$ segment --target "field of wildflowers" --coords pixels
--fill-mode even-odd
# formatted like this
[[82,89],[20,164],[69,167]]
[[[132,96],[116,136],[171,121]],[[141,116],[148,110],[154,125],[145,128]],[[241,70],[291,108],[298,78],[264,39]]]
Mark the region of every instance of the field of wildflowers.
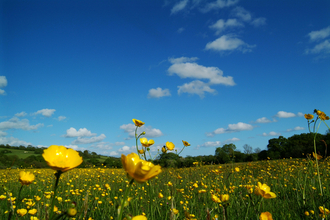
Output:
[[[148,156],[149,149],[155,142],[142,137],[142,133],[136,136],[137,154],[122,155],[123,169],[96,168],[86,169],[76,169],[83,160],[76,151],[60,146],[53,145],[44,151],[43,157],[51,169],[9,169],[0,171],[1,178],[0,201],[0,219],[25,219],[29,220],[48,219],[83,219],[87,220],[124,219],[142,220],[175,219],[200,219],[204,220],[235,219],[327,219],[330,214],[329,173],[329,161],[318,155],[316,149],[304,159],[293,159],[271,160],[237,164],[212,165],[204,166],[197,162],[195,167],[176,169],[163,169],[158,165],[154,165]],[[312,115],[305,114],[311,132],[317,133],[318,123],[330,119],[323,112],[316,110],[317,117],[314,121]],[[162,151],[173,151],[175,147],[172,142],[167,142]],[[136,127],[143,126],[143,122],[133,119]],[[184,147],[190,147],[188,141],[183,141]],[[142,145],[139,150],[138,139]]]

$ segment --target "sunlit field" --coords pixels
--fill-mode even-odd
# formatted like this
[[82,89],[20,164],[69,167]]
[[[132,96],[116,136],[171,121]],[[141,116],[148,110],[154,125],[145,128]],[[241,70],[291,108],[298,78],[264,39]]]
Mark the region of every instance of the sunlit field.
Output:
[[[276,161],[272,160],[241,164],[231,164],[212,166],[195,165],[196,167],[181,169],[163,169],[162,173],[147,182],[141,184],[134,182],[129,192],[127,205],[124,210],[124,216],[131,216],[144,215],[149,219],[225,219],[259,219],[261,212],[270,212],[274,219],[321,219],[319,207],[324,205],[329,209],[329,161],[323,161],[319,163],[321,176],[324,202],[320,198],[320,191],[315,164],[315,159],[307,160],[284,159]],[[77,212],[73,218],[78,219],[118,219],[118,207],[128,185],[129,181],[123,169],[92,168],[90,169],[74,169],[64,173],[61,177],[55,202],[55,217],[65,212],[75,203]],[[30,185],[22,187],[21,199],[17,200],[18,194],[22,184],[18,181],[20,170],[0,170],[2,187],[0,201],[0,219],[7,219],[12,207],[16,213],[21,213],[19,209],[26,209],[27,213],[17,214],[17,219],[44,219],[51,215],[47,211],[51,203],[55,178],[55,171],[51,169],[24,170],[32,172],[35,176],[35,180]],[[258,182],[270,186],[270,191],[276,194],[276,198],[267,199],[254,193]],[[220,199],[223,194],[229,194],[229,201],[216,201],[216,197]],[[4,189],[9,193],[12,197],[8,195]],[[222,200],[226,200],[224,196]]]

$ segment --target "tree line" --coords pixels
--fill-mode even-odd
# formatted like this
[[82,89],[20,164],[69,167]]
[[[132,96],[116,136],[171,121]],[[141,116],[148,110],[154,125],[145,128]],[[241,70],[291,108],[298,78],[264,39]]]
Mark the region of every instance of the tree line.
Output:
[[[330,133],[328,130],[326,134],[316,134],[308,133],[296,134],[287,138],[280,136],[277,138],[273,138],[268,141],[267,149],[265,151],[258,148],[253,149],[250,145],[246,144],[243,147],[243,152],[237,150],[236,145],[232,143],[223,145],[222,147],[216,147],[214,155],[192,156],[181,157],[174,153],[161,153],[153,162],[154,164],[158,164],[164,167],[173,167],[177,168],[190,167],[196,165],[195,162],[206,165],[230,163],[233,162],[250,162],[259,160],[289,158],[305,158],[310,155],[311,155],[314,150],[314,136],[317,147],[317,153],[325,158],[329,155],[327,147],[330,143]],[[23,146],[13,146],[0,144],[0,169],[3,169],[11,167],[27,168],[31,167],[38,168],[46,168],[48,167],[42,156],[43,150],[47,148],[40,148],[29,145],[27,147]],[[112,157],[107,157],[106,161],[100,162],[100,157],[97,153],[86,150],[77,152],[83,157],[83,163],[79,166],[80,168],[95,167],[121,168],[122,166],[120,158]],[[16,155],[11,155],[12,151],[10,150],[21,150],[33,152],[35,153],[29,156],[24,159],[20,158]]]

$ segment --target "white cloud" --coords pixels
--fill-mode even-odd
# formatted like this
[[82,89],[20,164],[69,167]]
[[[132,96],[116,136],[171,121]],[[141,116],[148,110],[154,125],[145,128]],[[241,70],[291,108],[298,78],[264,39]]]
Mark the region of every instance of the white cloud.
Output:
[[238,6],[240,7],[236,7],[232,12],[234,15],[235,16],[246,22],[247,22],[251,21],[252,17],[251,13],[242,7]]
[[298,112],[297,115],[299,117],[303,117],[305,115],[301,112]]
[[228,28],[239,27],[244,27],[244,24],[240,22],[236,19],[229,19],[226,21],[223,19],[219,19],[217,22],[212,25],[209,26],[209,28],[214,29],[216,30],[216,34],[220,34],[223,31]]
[[17,117],[23,117],[27,115],[27,113],[23,111],[19,113],[16,113],[15,116]]
[[258,119],[254,122],[257,123],[269,123],[274,122],[270,120],[265,117],[263,117]]
[[314,48],[310,49],[306,49],[305,53],[307,54],[311,53],[313,54],[322,53],[326,53],[326,54],[330,53],[330,42],[327,40],[324,41],[314,46]]
[[239,141],[241,140],[235,137],[234,138],[228,139],[222,142],[220,141],[216,141],[212,142],[212,141],[205,142],[205,143],[201,145],[196,145],[198,146],[194,149],[199,149],[201,147],[218,147],[225,144],[232,143],[238,141]]
[[95,136],[96,137],[86,138],[79,137],[71,143],[74,145],[77,144],[88,144],[92,143],[99,142],[106,138],[107,137],[103,134],[101,134],[101,135],[97,137]]
[[224,35],[220,37],[212,42],[207,43],[205,49],[208,50],[223,51],[227,51],[238,50],[243,52],[243,53],[247,52],[251,52],[255,45],[250,45],[246,43],[240,39],[235,37],[231,35]]
[[[217,67],[207,67],[200,65],[196,63],[188,62],[189,58],[183,57],[172,60],[170,58],[171,65],[168,70],[170,76],[171,75],[175,74],[177,75],[181,78],[188,78],[205,79],[209,80],[210,85],[211,84],[220,84],[232,86],[236,83],[233,81],[233,77],[229,76],[225,77],[223,75],[223,71],[221,70]],[[191,61],[195,58],[190,58]]]
[[252,25],[256,27],[258,27],[266,24],[266,18],[260,17],[261,18],[257,18],[252,21],[251,24]]
[[296,126],[295,128],[291,129],[287,129],[286,132],[290,132],[295,131],[304,130],[305,128],[304,127]]
[[330,37],[330,26],[327,27],[322,29],[318,31],[312,31],[307,35],[309,36],[311,41],[314,41],[324,39],[328,37],[329,35]]
[[181,33],[186,29],[182,27],[177,30],[178,33]]
[[118,156],[120,154],[115,151],[111,151],[109,155],[112,156]]
[[0,137],[3,137],[7,135],[7,133],[2,131],[0,131]]
[[9,137],[0,137],[0,144],[4,144],[5,145],[7,144],[13,146],[17,146],[24,145],[24,146],[33,145],[29,142],[24,141],[17,139],[19,138]]
[[186,57],[181,57],[179,58],[170,58],[168,59],[170,63],[174,64],[176,63],[180,63],[193,62],[199,59],[196,57],[190,57],[192,58]]
[[[7,81],[6,76],[0,76],[0,88],[6,87],[7,85]],[[7,93],[2,89],[0,89],[0,95],[4,95]]]
[[148,94],[148,98],[158,98],[166,96],[171,96],[169,89],[163,89],[159,87],[156,89],[150,89]]
[[187,6],[188,0],[183,0],[175,4],[171,10],[171,14],[174,14],[182,10]]
[[201,11],[205,13],[210,11],[211,10],[215,10],[223,8],[232,6],[238,3],[238,0],[216,0],[216,1],[208,3]]
[[70,148],[75,150],[79,150],[78,146],[76,145],[63,145],[67,148]]
[[229,124],[227,129],[223,128],[219,128],[215,130],[212,132],[207,132],[206,135],[211,137],[217,134],[230,133],[243,131],[248,130],[252,130],[253,128],[253,126],[252,125],[241,122],[240,122],[236,124]]
[[29,130],[35,130],[39,128],[40,127],[44,126],[44,125],[40,123],[35,125],[30,125],[28,119],[24,119],[20,120],[19,118],[15,117],[12,118],[7,121],[1,122],[0,123],[0,130],[16,129]]
[[75,128],[71,127],[72,128],[67,129],[66,134],[65,133],[64,137],[85,137],[94,136],[97,134],[95,133],[91,133],[91,131],[90,131],[85,128],[81,128],[77,131]]
[[64,120],[65,119],[67,118],[64,116],[59,116],[58,119],[60,121]]
[[272,131],[270,132],[267,134],[268,133],[263,133],[262,136],[279,136],[282,134]]
[[113,149],[113,146],[118,146],[123,145],[126,143],[124,142],[118,142],[114,143],[104,142],[100,142],[95,144],[94,144],[91,146],[89,147],[93,148],[97,148],[105,150],[109,150]]
[[[145,127],[139,127],[137,130],[138,135],[144,131],[146,132],[146,136],[145,134],[144,137],[151,138],[162,136],[164,134],[158,129],[150,127],[152,126],[149,126]],[[124,132],[128,133],[129,137],[128,139],[134,138],[135,136],[135,128],[136,128],[134,124],[124,124],[120,126],[121,127],[119,128],[124,130]]]
[[38,111],[34,113],[34,115],[41,114],[46,117],[51,117],[54,113],[56,110],[54,109],[41,109],[43,110],[38,110]]
[[285,118],[296,117],[296,114],[290,112],[280,111],[274,116],[280,118]]
[[193,82],[183,84],[182,86],[178,86],[178,93],[180,96],[183,92],[184,93],[196,94],[200,96],[200,98],[204,98],[205,95],[204,92],[208,92],[214,94],[215,94],[218,92],[214,89],[210,88],[210,86],[206,83],[203,82],[199,80],[198,80],[191,81]]

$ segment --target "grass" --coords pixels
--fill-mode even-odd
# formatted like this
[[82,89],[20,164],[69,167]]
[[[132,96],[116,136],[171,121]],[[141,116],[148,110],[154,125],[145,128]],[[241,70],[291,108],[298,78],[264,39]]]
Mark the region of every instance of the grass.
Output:
[[[274,161],[262,161],[247,163],[205,166],[179,169],[164,169],[160,175],[142,184],[134,183],[129,193],[130,201],[124,211],[124,215],[146,215],[149,220],[166,219],[222,219],[226,216],[230,219],[258,219],[261,212],[270,212],[274,219],[320,219],[319,207],[325,205],[325,208],[330,208],[329,179],[329,164],[327,160],[319,163],[324,192],[324,197],[320,196],[316,173],[315,161],[290,159]],[[63,213],[68,209],[73,201],[76,203],[77,214],[75,219],[93,219],[98,220],[117,219],[117,210],[129,182],[123,169],[94,168],[92,169],[74,169],[63,174],[60,181],[55,205]],[[0,170],[0,184],[7,188],[7,192],[12,192],[12,197],[16,197],[16,209],[37,209],[36,217],[43,220],[50,204],[54,181],[54,171],[50,169],[44,169],[34,170],[25,170],[32,172],[37,176],[31,185],[23,187],[21,195],[25,202],[18,202],[18,190],[21,186],[18,180],[19,170]],[[276,198],[267,199],[248,191],[246,185],[253,185],[252,189],[256,191],[257,182],[265,183],[270,187],[270,191],[276,193]],[[5,195],[6,199],[0,200],[0,219],[8,219],[10,208],[9,197],[3,187],[0,194]],[[218,203],[212,200],[212,195],[219,197],[224,194],[229,194],[229,201]],[[30,219],[30,213],[26,215],[17,219]],[[172,209],[177,209],[179,213],[173,214]],[[33,205],[26,205],[30,199]],[[240,168],[239,172],[235,171],[235,167]]]

